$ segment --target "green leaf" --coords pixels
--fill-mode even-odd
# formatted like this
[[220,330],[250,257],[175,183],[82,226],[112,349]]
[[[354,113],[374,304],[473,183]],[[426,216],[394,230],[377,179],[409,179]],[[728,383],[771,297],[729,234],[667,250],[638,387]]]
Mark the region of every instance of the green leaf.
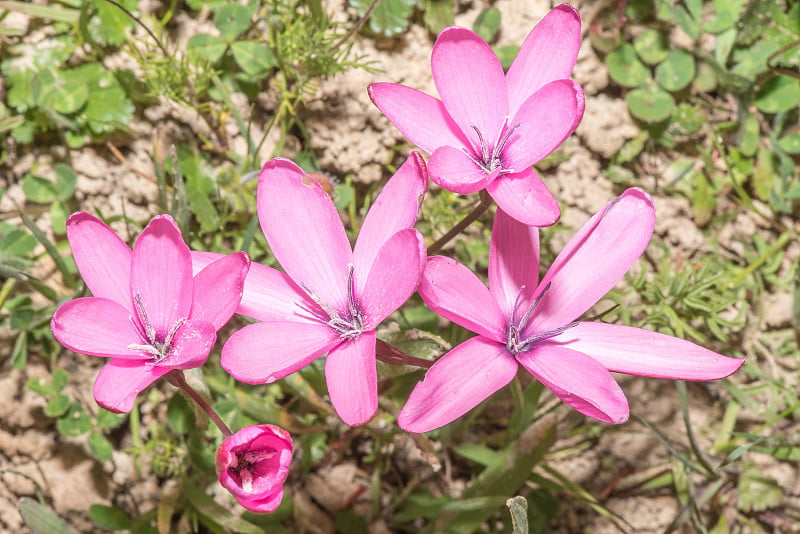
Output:
[[749,157],[755,155],[756,151],[758,147],[760,130],[758,119],[754,114],[748,114],[744,119],[741,124],[739,132],[739,145],[742,154]]
[[650,71],[639,59],[634,49],[631,45],[626,43],[608,54],[606,58],[606,63],[609,74],[614,81],[625,87],[637,87],[642,85],[651,78]]
[[764,113],[777,113],[791,110],[797,107],[800,102],[800,80],[786,76],[779,75],[771,77],[760,87],[756,95],[755,102],[757,108]]
[[438,34],[446,27],[455,25],[454,17],[454,13],[456,9],[456,0],[425,0],[423,11],[423,18],[425,25],[431,33]]
[[655,74],[656,81],[665,89],[672,92],[679,91],[687,87],[694,77],[695,69],[695,62],[693,57],[688,51],[677,49],[671,52],[665,60],[656,67]]
[[171,428],[178,434],[187,434],[195,425],[195,416],[192,408],[182,395],[177,394],[172,396],[168,402],[167,411],[167,420]]
[[90,132],[95,136],[126,128],[133,119],[134,111],[133,103],[128,99],[123,89],[113,73],[103,70],[103,66],[96,64],[87,64],[71,71],[72,75],[85,79],[90,89],[90,98],[82,114],[86,121]]
[[666,59],[670,51],[669,44],[665,35],[658,31],[653,29],[647,29],[640,34],[633,42],[633,48],[641,59],[646,63],[652,65],[657,64]]
[[626,96],[626,101],[633,116],[647,123],[655,123],[663,121],[669,118],[675,106],[674,100],[670,94],[655,86],[650,85],[646,87],[635,89],[629,92]]
[[215,64],[223,55],[227,48],[227,43],[219,37],[207,34],[195,34],[188,40],[187,48],[201,58],[209,61]]
[[235,40],[251,26],[251,18],[252,14],[251,10],[244,6],[232,3],[221,6],[217,12],[214,19],[214,23],[223,38],[227,43],[231,43]]
[[[102,45],[121,45],[126,41],[126,31],[134,26],[135,22],[128,14],[118,7],[104,0],[93,0],[93,7],[95,11],[89,20],[87,27],[91,40]],[[137,0],[115,0],[131,12],[135,11],[137,7]]]
[[499,60],[504,70],[508,69],[518,54],[521,46],[513,45],[505,45],[507,46],[493,47],[493,49]]
[[69,215],[66,205],[61,202],[55,202],[50,205],[51,229],[55,235],[64,235],[66,232],[66,220]]
[[63,72],[52,69],[46,69],[35,75],[32,80],[31,89],[34,101],[39,107],[65,114],[75,113],[86,104],[89,96],[89,88],[83,80],[66,77]]
[[[372,31],[387,36],[392,36],[403,32],[408,25],[416,0],[379,0],[369,19],[369,26]],[[372,3],[372,0],[348,0],[350,4],[356,8],[359,16],[363,16]]]
[[277,65],[277,61],[272,51],[265,44],[249,41],[241,41],[232,43],[231,48],[235,61],[242,69],[246,73],[254,78],[259,79],[266,77],[270,70]]
[[61,392],[66,386],[68,382],[69,377],[69,373],[64,369],[58,369],[53,370],[51,382],[53,389],[57,392]]
[[113,447],[107,439],[101,434],[97,432],[91,432],[88,438],[88,443],[91,451],[96,458],[102,461],[113,460]]
[[13,228],[7,233],[3,234],[0,240],[0,251],[3,256],[14,256],[25,257],[33,252],[38,242],[30,233],[20,228]]
[[68,165],[61,163],[57,163],[54,167],[56,177],[55,186],[56,195],[58,200],[65,201],[72,197],[76,187],[77,181],[77,176],[73,170]]
[[76,9],[65,9],[44,5],[34,4],[30,2],[25,2],[9,0],[0,1],[0,9],[18,12],[31,17],[46,19],[55,22],[62,22],[73,25],[78,22],[80,14],[80,10]]
[[82,406],[74,402],[65,415],[57,420],[57,428],[62,435],[69,437],[77,437],[90,431],[92,427],[92,422],[88,415]]
[[44,178],[29,174],[23,178],[23,191],[27,199],[32,202],[41,203],[49,203],[54,201],[57,196],[54,183]]
[[784,151],[789,154],[794,155],[800,154],[800,133],[792,133],[784,136],[778,140],[778,144],[780,148]]
[[50,400],[45,407],[44,412],[48,417],[58,417],[64,414],[69,409],[71,401],[69,397],[66,395],[59,393]]
[[120,414],[114,413],[102,408],[100,408],[96,416],[96,422],[99,428],[104,429],[111,429],[116,427],[123,423],[127,416],[124,414]]
[[493,42],[497,37],[501,23],[501,12],[496,7],[486,7],[477,17],[473,25],[473,31],[488,43]]
[[529,534],[528,515],[528,504],[526,499],[521,496],[516,496],[506,502],[507,507],[508,506],[512,520],[513,534]]
[[781,488],[774,479],[764,474],[761,468],[756,465],[750,464],[745,467],[739,477],[738,490],[738,501],[739,509],[746,512],[757,511],[761,511],[778,506],[781,502],[782,498],[782,492]]
[[231,532],[235,532],[239,534],[263,534],[264,530],[256,525],[245,520],[234,516],[229,510],[215,502],[210,496],[206,494],[203,488],[185,478],[181,487],[188,501],[189,506],[193,509],[201,516],[201,520],[210,521],[216,526],[221,527],[220,531]]
[[24,368],[27,360],[27,340],[28,334],[23,330],[16,338],[11,357],[11,364],[13,368],[20,370]]
[[717,76],[714,67],[703,61],[697,64],[696,74],[692,84],[692,92],[711,92],[715,90],[717,86]]
[[105,530],[112,531],[127,530],[131,528],[132,522],[131,518],[117,508],[98,504],[94,504],[89,507],[88,514],[91,520],[99,527]]
[[66,522],[62,519],[51,509],[28,497],[24,497],[19,500],[19,509],[23,519],[28,528],[35,534],[74,534]]

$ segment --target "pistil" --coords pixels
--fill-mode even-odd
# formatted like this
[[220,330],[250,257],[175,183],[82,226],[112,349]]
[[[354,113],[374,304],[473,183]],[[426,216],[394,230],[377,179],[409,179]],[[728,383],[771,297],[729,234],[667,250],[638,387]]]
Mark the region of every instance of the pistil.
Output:
[[487,173],[491,173],[498,169],[500,174],[504,174],[514,172],[513,169],[504,169],[501,155],[503,150],[509,139],[513,133],[521,124],[517,124],[502,131],[497,142],[491,152],[481,132],[475,124],[470,124],[471,128],[475,131],[478,137],[480,146],[480,159],[468,154],[473,161]]
[[163,341],[159,341],[156,331],[149,319],[139,294],[134,294],[134,302],[144,325],[144,331],[143,333],[136,320],[132,317],[128,318],[140,334],[149,344],[132,344],[127,347],[131,350],[137,350],[145,352],[152,356],[154,363],[159,363],[168,357],[172,349],[172,344],[175,336],[178,330],[185,322],[187,318],[181,318],[176,321],[168,332]]
[[534,334],[526,338],[520,339],[522,332],[526,327],[535,309],[552,284],[548,283],[536,297],[528,307],[520,320],[515,323],[514,318],[524,287],[520,289],[516,299],[514,309],[507,332],[506,346],[508,351],[515,355],[531,350],[542,341],[557,336],[565,331],[578,325],[577,321],[561,327],[551,330]]
[[355,299],[354,276],[354,269],[353,265],[349,265],[348,280],[348,307],[347,316],[343,317],[339,312],[326,303],[316,294],[305,285],[301,285],[309,296],[324,312],[327,316],[326,324],[339,333],[340,337],[345,340],[350,340],[354,339],[362,334],[364,329],[364,317]]

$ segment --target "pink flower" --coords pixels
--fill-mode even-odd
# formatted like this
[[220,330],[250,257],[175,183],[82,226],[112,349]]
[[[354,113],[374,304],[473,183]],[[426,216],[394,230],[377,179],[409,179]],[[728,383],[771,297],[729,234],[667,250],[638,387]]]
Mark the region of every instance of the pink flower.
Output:
[[[377,411],[376,327],[409,298],[417,288],[426,257],[422,236],[412,226],[416,220],[427,182],[424,163],[419,154],[414,153],[388,182],[366,215],[353,251],[333,202],[316,181],[289,160],[275,159],[265,164],[261,172],[257,194],[258,213],[263,231],[274,255],[287,274],[254,263],[246,281],[243,298],[238,312],[261,321],[239,330],[227,342],[222,350],[221,365],[238,380],[252,384],[271,383],[299,370],[321,355],[328,353],[325,369],[326,381],[333,406],[344,421],[353,426],[367,422]],[[213,259],[213,255],[196,254],[196,269]]]
[[531,31],[506,75],[493,51],[479,36],[465,28],[451,27],[442,31],[433,47],[431,65],[434,83],[441,100],[406,86],[390,83],[370,84],[369,94],[373,102],[408,139],[431,154],[428,165],[431,179],[444,188],[460,194],[473,193],[485,188],[504,211],[522,223],[537,226],[549,226],[560,218],[559,206],[531,166],[548,155],[575,130],[583,115],[584,99],[581,87],[568,79],[575,64],[580,44],[580,20],[576,11],[568,5],[558,5]]
[[397,420],[402,428],[411,432],[424,432],[443,426],[467,412],[513,379],[520,364],[558,397],[583,414],[610,423],[626,422],[629,412],[626,397],[609,371],[671,379],[704,380],[723,378],[738,370],[745,360],[725,357],[681,339],[642,329],[612,324],[575,321],[621,279],[644,250],[653,232],[655,217],[652,201],[643,190],[629,189],[589,220],[558,255],[545,277],[539,282],[539,232],[516,221],[498,209],[490,244],[489,289],[465,267],[446,257],[430,257],[418,290],[427,306],[448,319],[478,334],[441,357],[427,372],[424,380],[416,385]]
[[288,432],[277,426],[265,424],[245,427],[225,439],[216,454],[216,468],[221,485],[229,491],[240,504],[249,510],[259,513],[273,512],[281,503],[283,496],[283,486],[289,473],[293,450],[292,439]]
[[221,257],[193,277],[190,252],[172,218],[167,215],[155,217],[140,234],[132,251],[107,225],[92,215],[78,211],[67,220],[67,234],[77,266],[93,297],[75,299],[60,306],[52,317],[51,328],[55,337],[62,345],[75,352],[111,358],[101,371],[94,385],[94,396],[99,405],[116,412],[131,411],[136,395],[157,379],[174,369],[186,369],[202,366],[216,340],[216,331],[230,319],[239,303],[250,260],[244,252]]

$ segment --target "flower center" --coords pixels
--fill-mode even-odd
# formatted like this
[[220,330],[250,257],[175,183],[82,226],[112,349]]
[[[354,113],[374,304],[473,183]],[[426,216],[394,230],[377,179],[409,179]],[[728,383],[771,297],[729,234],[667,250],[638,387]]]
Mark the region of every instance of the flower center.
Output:
[[348,310],[346,314],[341,314],[323,301],[320,297],[304,285],[301,285],[314,302],[317,303],[327,316],[326,324],[339,333],[340,337],[345,340],[351,340],[361,335],[364,330],[364,316],[355,299],[354,281],[353,276],[354,269],[353,265],[349,265],[348,282]]
[[159,363],[168,357],[172,349],[172,345],[175,335],[178,330],[185,322],[186,318],[179,318],[163,338],[157,335],[156,331],[148,317],[142,302],[141,297],[138,293],[134,295],[134,301],[144,326],[144,331],[143,333],[137,321],[131,316],[129,319],[139,333],[141,337],[147,341],[147,344],[130,344],[127,349],[134,350],[144,351],[153,357],[153,363]]
[[516,124],[509,128],[504,128],[501,133],[491,152],[482,134],[475,124],[470,124],[471,128],[475,131],[478,137],[480,145],[480,157],[476,157],[468,154],[470,158],[487,173],[491,173],[498,169],[500,174],[504,174],[514,172],[513,169],[509,169],[503,168],[503,164],[501,154],[510,137],[521,124]]
[[531,303],[519,321],[514,322],[514,316],[519,303],[524,286],[520,290],[517,296],[509,327],[508,327],[506,339],[506,346],[508,351],[515,355],[532,350],[542,341],[554,337],[579,324],[577,321],[555,329],[523,337],[523,332],[531,318],[534,310],[550,287],[551,283],[548,283],[537,297]]
[[240,484],[243,490],[249,493],[253,492],[254,469],[255,465],[260,462],[272,458],[277,452],[273,450],[261,450],[259,451],[247,451],[240,454],[236,454],[237,464],[228,468],[228,471],[231,476],[240,480]]

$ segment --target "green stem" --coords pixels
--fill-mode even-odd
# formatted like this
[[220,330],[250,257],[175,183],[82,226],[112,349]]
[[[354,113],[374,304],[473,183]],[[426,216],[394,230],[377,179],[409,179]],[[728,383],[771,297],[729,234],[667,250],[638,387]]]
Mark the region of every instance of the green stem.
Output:
[[429,256],[434,254],[441,250],[443,246],[459,234],[473,222],[479,218],[482,214],[486,212],[493,202],[491,197],[484,189],[480,193],[480,201],[478,205],[460,221],[449,231],[438,239],[428,247],[427,253]]
[[225,438],[229,437],[233,434],[230,429],[216,412],[200,394],[187,383],[182,371],[178,369],[174,369],[164,376],[173,385],[181,389],[203,409],[220,430]]

